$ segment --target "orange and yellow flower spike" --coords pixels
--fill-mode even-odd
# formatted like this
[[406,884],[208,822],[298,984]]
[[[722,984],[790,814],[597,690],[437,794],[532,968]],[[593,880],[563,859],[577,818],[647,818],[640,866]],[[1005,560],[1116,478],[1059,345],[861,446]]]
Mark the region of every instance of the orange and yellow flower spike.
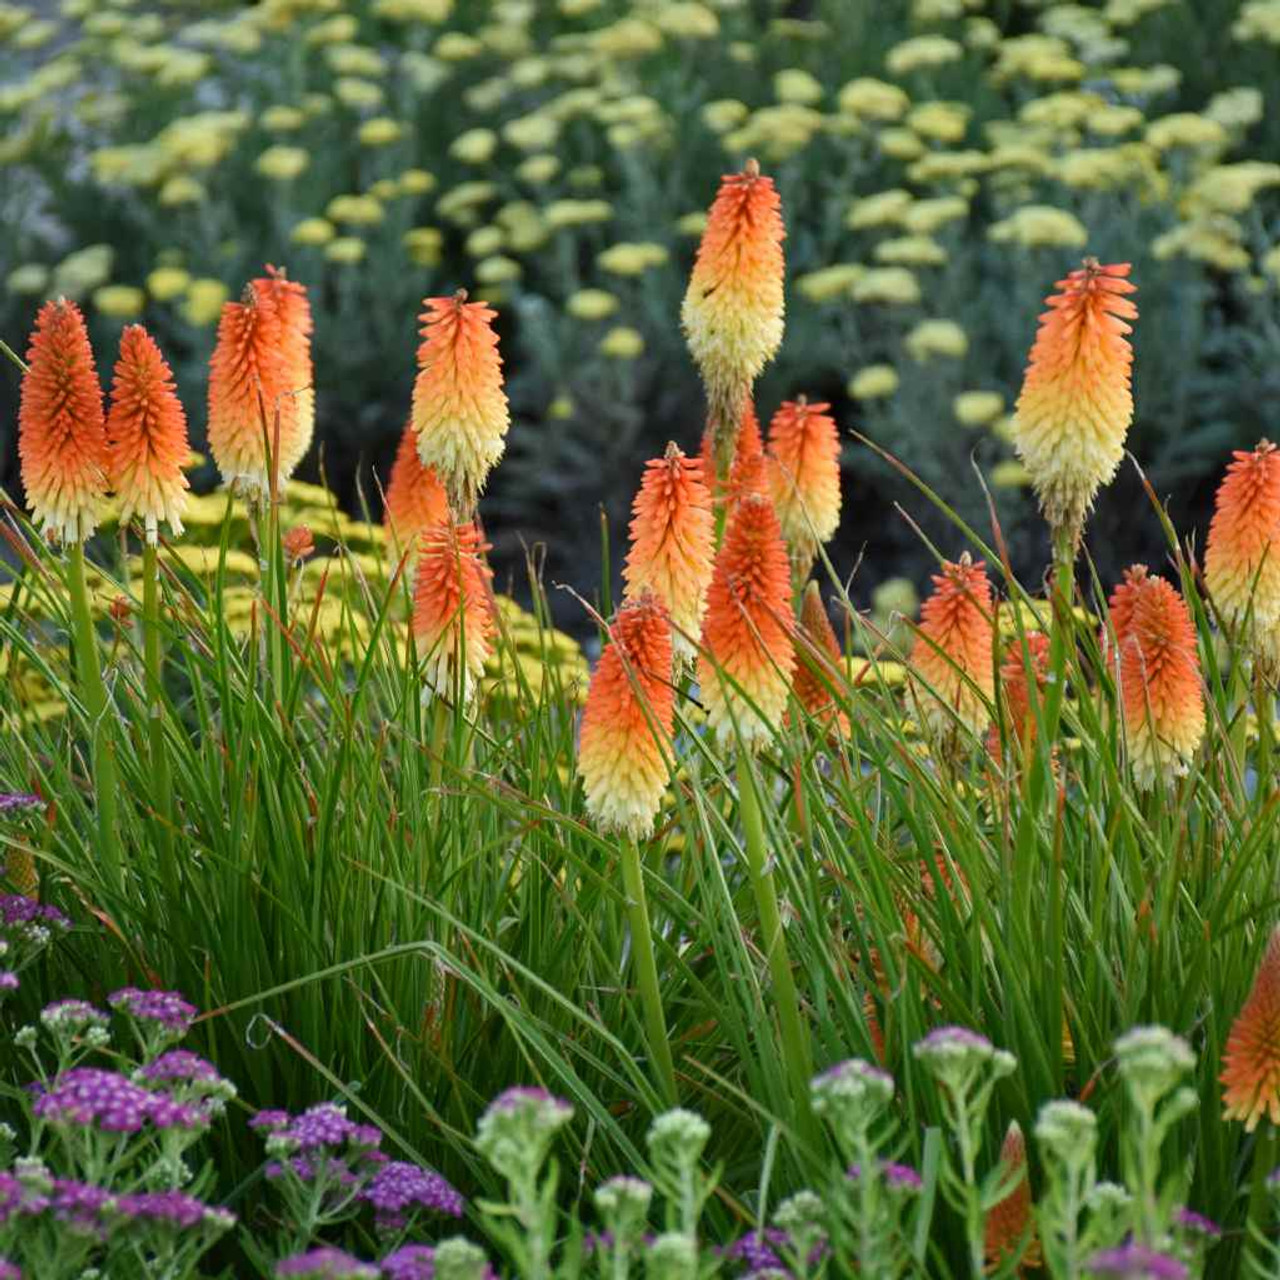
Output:
[[1232,1025],[1223,1053],[1223,1069],[1219,1078],[1223,1086],[1224,1119],[1243,1121],[1247,1132],[1252,1132],[1264,1117],[1274,1126],[1280,1125],[1280,927],[1272,932],[1246,1002]]
[[601,830],[624,833],[636,840],[650,835],[669,779],[669,752],[674,722],[674,687],[671,680],[672,634],[667,608],[656,595],[645,590],[624,602],[609,630],[609,638],[589,686],[581,727],[577,769],[583,780],[587,810]]
[[154,341],[142,325],[129,325],[122,332],[106,424],[110,486],[120,499],[122,525],[138,516],[143,522],[147,542],[157,543],[159,522],[166,521],[175,537],[183,533],[182,516],[186,506],[189,483],[184,472],[190,453],[185,413],[177,395],[170,367]]
[[1137,289],[1128,279],[1130,264],[1102,265],[1088,258],[1083,266],[1056,284],[1059,292],[1049,297],[1031,353],[1014,419],[1014,445],[1029,473],[1050,526],[1075,546],[1099,488],[1113,477],[1119,465],[1133,412],[1131,385],[1132,350],[1126,336],[1139,312],[1128,296]]
[[[1037,720],[1031,709],[1030,689],[1033,676],[1037,690],[1037,697],[1042,701],[1049,670],[1050,639],[1039,631],[1030,631],[1023,637],[1015,636],[1009,646],[999,672],[1007,739],[1013,746],[1015,760],[1030,754],[1037,732]],[[988,732],[987,749],[998,765],[1004,761],[999,724],[993,724]]]
[[510,419],[496,334],[491,325],[497,313],[482,302],[468,302],[465,290],[459,290],[453,297],[426,298],[418,357],[419,370],[413,392],[412,420],[423,465],[432,468],[445,487],[455,519],[470,520],[489,472],[502,455]]
[[807,584],[802,601],[799,622],[798,660],[795,671],[794,690],[797,701],[825,732],[847,736],[849,726],[847,717],[836,705],[832,690],[845,680],[842,651],[821,596],[818,582],[811,581]]
[[1007,1194],[988,1211],[985,1222],[985,1260],[989,1272],[1007,1274],[1011,1260],[1016,1266],[1016,1274],[1021,1275],[1042,1265],[1041,1251],[1035,1232],[1027,1167],[1025,1138],[1017,1121],[1011,1121],[1002,1144],[1000,1154],[1003,1176],[1014,1182]]
[[909,662],[917,677],[917,695],[925,720],[933,732],[947,738],[955,731],[955,720],[974,732],[980,732],[988,723],[988,704],[994,695],[993,660],[993,618],[991,589],[983,561],[974,562],[966,551],[957,562],[944,562],[940,573],[932,577],[934,591],[921,608],[921,622]]
[[731,465],[741,406],[750,393],[753,383],[781,344],[784,313],[782,243],[785,237],[780,199],[771,179],[760,174],[758,163],[749,160],[741,173],[724,176],[708,217],[682,307],[682,322],[688,344],[707,390],[718,477],[727,477]]
[[716,561],[708,601],[698,665],[699,686],[710,724],[723,743],[736,737],[749,752],[766,742],[782,724],[795,660],[791,618],[789,564],[777,517],[768,498],[753,493],[743,498],[734,511]]
[[270,493],[271,477],[268,466],[268,442],[274,448],[278,421],[281,456],[295,416],[295,406],[285,361],[286,342],[279,308],[271,293],[250,282],[239,300],[224,303],[210,369],[208,389],[208,439],[210,450],[226,484],[258,500]]
[[268,265],[266,276],[252,281],[259,296],[270,301],[278,313],[280,326],[281,386],[281,430],[279,474],[281,484],[289,478],[310,447],[314,434],[315,412],[314,373],[311,351],[312,315],[306,289],[301,283],[289,280],[284,269]]
[[405,427],[390,474],[385,494],[384,522],[390,535],[398,557],[408,551],[411,560],[416,553],[420,535],[431,526],[448,522],[448,502],[444,489],[433,471],[423,466],[417,452],[417,438],[411,419]]
[[[1265,438],[1253,451],[1235,451],[1215,498],[1215,512],[1210,527],[1205,556],[1205,581],[1220,613],[1229,625],[1241,626],[1251,614],[1256,637],[1266,638],[1280,626],[1280,451]],[[1263,651],[1270,648],[1264,639]]]
[[1195,629],[1188,607],[1177,589],[1162,578],[1150,576],[1146,566],[1136,565],[1126,571],[1125,580],[1114,592],[1110,604],[1110,618],[1116,641],[1116,652],[1107,656],[1114,666],[1135,779],[1142,790],[1185,774],[1205,732],[1205,715]]
[[840,486],[839,440],[835,420],[828,415],[829,403],[809,403],[803,396],[796,401],[782,403],[771,421],[769,432],[768,459],[769,485],[783,534],[802,576],[808,572],[819,547],[834,535],[839,523],[841,503]]
[[21,382],[18,441],[22,480],[28,505],[38,526],[47,534],[67,544],[80,544],[95,532],[107,490],[108,457],[102,393],[84,320],[75,303],[62,298],[46,302],[39,310],[27,355],[28,367]]
[[491,650],[491,638],[494,626],[490,602],[490,572],[482,556],[489,546],[481,542],[476,525],[444,522],[429,527],[420,534],[414,591],[413,631],[424,666],[424,698],[452,699],[460,693],[464,704],[472,698]]
[[669,443],[663,457],[649,461],[633,505],[633,519],[630,526],[631,546],[624,569],[625,595],[629,601],[651,591],[663,602],[670,614],[671,645],[678,664],[691,663],[696,654],[713,566],[714,526],[710,494],[704,482],[701,461],[687,458],[674,443]]

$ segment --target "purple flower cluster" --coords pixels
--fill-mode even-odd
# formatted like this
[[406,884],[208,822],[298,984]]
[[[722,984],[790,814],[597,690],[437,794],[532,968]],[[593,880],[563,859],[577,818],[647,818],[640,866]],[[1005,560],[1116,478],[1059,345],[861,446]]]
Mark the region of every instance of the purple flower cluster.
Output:
[[230,1227],[236,1218],[226,1210],[214,1209],[198,1199],[178,1190],[138,1193],[120,1197],[116,1205],[117,1213],[131,1221],[178,1231],[191,1229],[212,1218],[222,1228]]
[[1216,1239],[1222,1235],[1221,1227],[1210,1218],[1183,1206],[1175,1213],[1175,1223],[1189,1233],[1207,1239]]
[[138,1021],[153,1023],[172,1035],[180,1037],[188,1031],[197,1013],[197,1009],[176,992],[148,990],[129,987],[117,991],[108,996],[108,1002],[112,1008],[124,1012]]
[[0,992],[9,992],[18,989],[20,984],[17,976],[14,972],[4,969],[0,971]]
[[344,1108],[334,1103],[322,1103],[308,1109],[296,1118],[291,1118],[286,1125],[274,1127],[271,1140],[285,1143],[291,1149],[306,1153],[325,1147],[349,1146],[372,1151],[380,1146],[382,1134],[375,1126],[358,1124],[348,1119]]
[[53,932],[65,932],[70,926],[70,920],[57,909],[20,894],[0,894],[0,939],[14,945],[40,949],[48,943]]
[[[901,1190],[918,1193],[923,1187],[923,1182],[919,1174],[910,1166],[894,1162],[885,1162],[880,1166],[886,1185],[893,1190]],[[861,1176],[861,1166],[856,1162],[847,1170],[847,1175],[850,1180],[857,1181]]]
[[760,1271],[781,1269],[783,1264],[776,1250],[786,1247],[788,1240],[786,1232],[773,1228],[767,1228],[762,1231],[752,1231],[741,1237],[725,1250],[725,1257],[733,1262],[742,1264],[748,1275]]
[[40,796],[28,793],[0,793],[0,814],[42,807],[44,802]]
[[409,1213],[416,1209],[436,1212],[460,1218],[464,1210],[464,1199],[440,1174],[409,1162],[391,1161],[378,1170],[360,1194],[360,1198],[373,1206],[378,1227],[386,1229],[398,1229],[404,1226]]
[[1121,1280],[1187,1280],[1189,1273],[1186,1265],[1176,1258],[1135,1242],[1130,1242],[1121,1246],[1096,1253],[1086,1265],[1091,1274]]
[[20,1269],[14,1264],[0,1256],[0,1280],[22,1280]]
[[143,1089],[118,1073],[95,1068],[76,1068],[65,1073],[46,1091],[41,1089],[33,1107],[35,1115],[56,1124],[95,1128],[108,1133],[137,1133],[148,1122],[160,1129],[197,1127],[206,1118],[200,1109],[178,1103],[165,1094]]
[[194,1082],[218,1085],[225,1083],[215,1067],[205,1059],[188,1050],[172,1050],[164,1054],[140,1070],[139,1075],[148,1082],[175,1082],[190,1083]]
[[429,1246],[412,1244],[403,1246],[385,1257],[381,1264],[381,1273],[385,1280],[434,1280],[435,1273],[434,1256],[435,1250]]
[[276,1277],[305,1277],[309,1280],[378,1280],[378,1272],[376,1268],[337,1248],[322,1247],[288,1257],[278,1263],[275,1270]]

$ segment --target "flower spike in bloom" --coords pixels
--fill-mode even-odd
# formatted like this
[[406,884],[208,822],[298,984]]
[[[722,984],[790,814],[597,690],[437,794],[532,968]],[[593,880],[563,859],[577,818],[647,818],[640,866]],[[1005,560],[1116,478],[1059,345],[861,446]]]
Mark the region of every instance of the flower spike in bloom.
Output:
[[660,598],[646,591],[624,602],[609,630],[609,640],[590,682],[582,723],[578,759],[589,814],[604,831],[620,831],[640,840],[650,834],[669,778],[667,755],[674,724],[674,687],[671,680],[672,638],[668,613]]
[[314,433],[315,411],[314,374],[311,352],[312,314],[306,290],[301,283],[289,280],[283,269],[268,265],[266,277],[255,279],[253,284],[260,296],[270,299],[279,316],[281,332],[280,352],[282,369],[281,433],[279,475],[281,483],[290,477],[310,447]]
[[286,340],[280,310],[273,293],[248,283],[239,301],[224,303],[210,369],[208,392],[208,439],[210,450],[227,484],[259,498],[270,490],[267,444],[274,444],[278,419],[281,457],[296,415],[296,403],[285,359]]
[[420,536],[414,591],[413,631],[424,666],[424,701],[438,696],[450,700],[460,692],[464,704],[470,701],[490,652],[490,639],[493,629],[489,586],[490,572],[482,557],[489,547],[481,542],[476,525],[444,522],[427,528]]
[[[753,399],[749,395],[744,402],[738,426],[734,449],[735,464],[745,458],[762,455],[764,450],[760,427]],[[717,474],[713,432],[710,423],[703,433],[700,449],[704,478],[717,504],[723,501],[727,487],[731,489],[733,485],[732,475],[727,481],[719,478]]]
[[843,735],[848,733],[848,719],[835,703],[832,692],[844,679],[842,651],[831,623],[817,581],[807,583],[801,606],[797,663],[794,682],[794,692],[799,703],[825,730]]
[[784,314],[782,241],[785,237],[780,200],[771,179],[760,174],[758,163],[751,159],[740,174],[725,175],[709,214],[682,307],[682,321],[688,345],[705,383],[714,435],[717,476],[726,477],[732,462],[739,411],[755,380],[781,344]]
[[397,557],[407,551],[415,555],[419,537],[428,527],[446,522],[448,518],[448,501],[444,489],[433,471],[423,466],[417,452],[417,437],[410,419],[404,430],[391,471],[385,494],[384,522],[396,548]]
[[120,498],[122,525],[137,516],[143,520],[148,543],[157,543],[159,522],[165,520],[176,537],[183,532],[181,517],[187,501],[188,481],[183,471],[190,454],[185,413],[177,395],[169,365],[143,325],[129,325],[122,332],[106,424],[109,447],[108,464],[111,487]]
[[1085,518],[1100,487],[1112,479],[1119,465],[1133,412],[1130,378],[1133,353],[1126,337],[1138,312],[1128,295],[1137,289],[1128,279],[1130,264],[1102,265],[1088,258],[1082,266],[1055,285],[1059,292],[1049,297],[1030,356],[1014,420],[1015,447],[1032,480],[1048,523],[1078,542]]
[[1272,933],[1248,998],[1232,1026],[1223,1053],[1223,1069],[1219,1079],[1224,1086],[1224,1119],[1242,1121],[1250,1133],[1264,1117],[1274,1126],[1280,1125],[1280,927]]
[[772,419],[769,431],[769,484],[775,507],[794,562],[806,573],[816,555],[818,547],[832,538],[839,524],[841,499],[840,494],[839,440],[835,421],[828,415],[829,403],[809,403],[803,396],[794,402],[784,402]]
[[957,562],[944,562],[941,573],[933,576],[934,593],[922,604],[921,621],[909,663],[918,677],[918,694],[926,721],[937,735],[949,736],[955,728],[953,717],[976,733],[988,723],[987,704],[994,694],[992,600],[991,589],[983,561],[974,563],[966,551]]
[[1001,1147],[1000,1156],[1004,1179],[1011,1185],[1005,1196],[988,1211],[985,1223],[985,1259],[990,1271],[995,1272],[1007,1267],[1010,1259],[1016,1260],[1018,1275],[1041,1265],[1040,1250],[1035,1234],[1027,1169],[1025,1139],[1017,1121],[1011,1121]]
[[419,370],[413,392],[412,419],[422,463],[434,470],[446,489],[455,519],[470,519],[489,472],[502,455],[509,422],[508,405],[503,383],[497,335],[491,325],[497,313],[482,302],[468,302],[465,290],[452,296],[426,299],[418,358]]
[[1256,636],[1265,636],[1280,626],[1280,451],[1265,439],[1252,452],[1236,451],[1215,497],[1215,512],[1210,527],[1205,557],[1205,579],[1218,610],[1230,625],[1239,626],[1252,614]]
[[1146,566],[1136,565],[1126,571],[1124,582],[1114,592],[1110,602],[1110,618],[1116,641],[1115,654],[1104,644],[1109,661],[1116,667],[1118,690],[1137,784],[1143,789],[1151,789],[1159,778],[1166,782],[1186,773],[1205,732],[1205,714],[1194,624],[1180,592],[1164,579],[1150,576]]
[[[1001,665],[999,675],[1003,698],[1006,735],[1017,759],[1019,753],[1029,754],[1037,732],[1037,722],[1031,707],[1029,676],[1033,676],[1040,697],[1047,681],[1050,646],[1049,638],[1040,631],[1029,631],[1022,637],[1015,636]],[[1000,726],[993,724],[988,733],[987,749],[998,764],[1002,762]]]
[[38,313],[27,356],[28,367],[22,378],[19,414],[19,452],[22,480],[28,503],[37,524],[46,533],[66,543],[82,542],[94,533],[107,487],[107,444],[102,394],[83,317],[74,302],[59,298],[45,303]]
[[701,461],[687,458],[674,443],[668,444],[664,457],[649,461],[633,505],[634,517],[630,526],[631,546],[623,572],[628,600],[651,590],[665,605],[670,613],[673,651],[680,662],[691,662],[696,653],[713,565],[714,525],[710,495],[704,482]]
[[722,743],[736,736],[749,751],[765,743],[782,722],[795,660],[791,620],[789,564],[777,517],[769,500],[758,494],[749,494],[736,506],[718,555],[709,594],[698,666],[699,685],[710,723]]

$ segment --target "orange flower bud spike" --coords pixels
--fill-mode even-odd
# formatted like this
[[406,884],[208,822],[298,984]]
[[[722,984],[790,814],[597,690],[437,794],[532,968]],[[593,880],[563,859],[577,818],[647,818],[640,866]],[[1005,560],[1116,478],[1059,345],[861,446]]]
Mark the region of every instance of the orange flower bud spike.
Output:
[[678,664],[692,663],[706,607],[706,596],[712,573],[714,531],[710,495],[704,482],[702,462],[688,458],[673,444],[669,444],[663,457],[648,463],[633,506],[634,517],[630,526],[631,546],[623,572],[628,601],[652,591],[669,610],[672,650]]
[[431,526],[421,533],[414,588],[413,631],[424,666],[424,700],[461,698],[464,705],[472,699],[490,652],[494,626],[490,605],[489,570],[482,556],[489,547],[481,542],[475,524],[456,525],[448,522]]
[[1167,783],[1186,773],[1205,732],[1205,714],[1194,624],[1185,602],[1176,589],[1164,579],[1150,576],[1145,566],[1137,565],[1126,572],[1126,580],[1113,594],[1110,607],[1112,625],[1115,630],[1116,652],[1108,657],[1117,667],[1117,684],[1135,779],[1140,789],[1152,789],[1158,780]]
[[1276,644],[1272,638],[1280,625],[1280,450],[1264,439],[1253,452],[1236,451],[1218,490],[1205,555],[1205,579],[1214,602],[1228,626],[1240,627],[1252,616],[1254,648],[1269,657]]
[[[1037,730],[1037,719],[1032,709],[1030,696],[1031,678],[1034,678],[1038,700],[1042,701],[1048,675],[1050,642],[1048,637],[1037,631],[1030,631],[1023,637],[1015,636],[1010,644],[999,673],[1002,692],[1006,733],[1016,760],[1030,753]],[[1002,749],[1000,727],[994,723],[988,731],[987,749],[997,763],[1002,763]]]
[[609,630],[609,639],[589,686],[584,712],[578,757],[578,771],[583,780],[588,813],[603,830],[621,832],[637,840],[650,836],[668,780],[670,747],[674,724],[674,687],[671,680],[672,636],[669,615],[661,599],[646,590],[624,602]]
[[782,529],[801,580],[807,575],[819,547],[834,535],[839,523],[841,503],[840,486],[839,439],[835,422],[826,411],[831,407],[825,403],[808,403],[803,396],[794,402],[783,402],[772,420],[769,432],[769,486]]
[[129,325],[122,332],[106,425],[109,444],[108,465],[111,486],[120,498],[122,524],[140,516],[148,543],[157,543],[159,522],[166,520],[174,536],[180,536],[189,485],[183,469],[190,455],[186,418],[175,389],[170,367],[143,325]]
[[1242,1121],[1247,1132],[1252,1132],[1264,1117],[1273,1126],[1280,1126],[1280,927],[1272,933],[1247,1000],[1232,1025],[1223,1053],[1220,1081],[1223,1085],[1223,1119]]
[[280,401],[281,427],[279,477],[281,484],[289,478],[310,447],[314,434],[315,410],[314,374],[311,351],[312,315],[306,289],[301,283],[289,280],[283,269],[268,265],[266,277],[257,279],[253,283],[258,294],[270,300],[279,315],[281,335],[281,376]]
[[784,313],[782,244],[785,234],[780,201],[771,179],[761,175],[757,162],[749,160],[740,174],[725,175],[709,214],[682,307],[682,322],[688,344],[707,391],[718,478],[727,478],[732,463],[740,409],[758,375],[776,353],[782,338]]
[[397,557],[409,551],[411,558],[415,555],[420,535],[431,526],[445,523],[448,518],[448,501],[444,489],[433,471],[423,466],[418,455],[416,434],[411,419],[404,430],[391,471],[385,495],[384,522],[391,536]]
[[807,585],[801,607],[797,664],[795,673],[794,692],[797,700],[804,709],[826,732],[846,736],[849,729],[847,716],[837,707],[831,690],[844,682],[843,655],[816,582],[810,581]]
[[988,1271],[1006,1273],[1011,1260],[1016,1263],[1016,1274],[1021,1275],[1042,1265],[1041,1250],[1035,1231],[1027,1166],[1025,1140],[1017,1121],[1011,1121],[1001,1147],[1000,1158],[1005,1178],[1011,1182],[1010,1189],[987,1213],[985,1224],[985,1259]]
[[710,724],[722,743],[735,738],[750,753],[767,741],[782,723],[795,657],[792,635],[788,561],[777,518],[768,499],[753,493],[738,503],[717,558],[709,594],[698,666],[699,683]]
[[497,334],[491,327],[497,313],[482,302],[468,302],[465,289],[452,296],[426,299],[418,354],[419,372],[414,386],[412,419],[422,464],[434,470],[446,489],[455,519],[470,519],[489,473],[503,453],[510,416],[502,376]]
[[1049,297],[1030,356],[1014,419],[1014,445],[1029,473],[1050,526],[1074,547],[1099,488],[1112,479],[1120,463],[1133,410],[1130,380],[1133,355],[1127,337],[1138,310],[1128,296],[1137,290],[1128,278],[1130,264],[1100,265],[1096,259],[1086,259],[1083,266],[1055,285],[1060,292]]
[[208,439],[210,450],[226,484],[259,501],[270,493],[271,477],[268,466],[268,443],[274,448],[278,420],[282,455],[295,408],[284,354],[287,344],[280,312],[272,292],[248,283],[239,301],[224,303],[210,369],[208,392]]
[[108,457],[102,394],[83,317],[75,303],[60,299],[47,302],[38,311],[21,385],[18,442],[22,481],[34,520],[44,533],[67,544],[81,544],[95,532],[107,490]]
[[967,552],[956,562],[943,563],[942,572],[933,577],[934,592],[921,607],[921,622],[909,662],[917,677],[917,694],[925,719],[933,732],[945,738],[953,734],[956,721],[976,733],[988,724],[987,704],[994,695],[992,601],[991,590],[983,562],[974,563]]

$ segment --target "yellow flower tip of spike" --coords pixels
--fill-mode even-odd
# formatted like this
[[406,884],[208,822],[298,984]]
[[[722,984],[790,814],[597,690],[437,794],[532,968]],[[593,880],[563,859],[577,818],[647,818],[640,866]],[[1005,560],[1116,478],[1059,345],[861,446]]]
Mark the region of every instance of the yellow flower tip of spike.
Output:
[[166,521],[175,537],[183,533],[182,515],[189,485],[182,468],[189,455],[186,417],[176,392],[172,374],[160,350],[142,325],[130,325],[123,330],[106,421],[109,481],[120,502],[120,524],[139,516],[143,520],[147,542],[157,544],[159,521]]
[[1111,654],[1109,635],[1102,643],[1115,672],[1135,782],[1143,791],[1185,775],[1204,735],[1206,722],[1195,628],[1188,607],[1179,592],[1165,579],[1151,576],[1143,564],[1130,568],[1110,599],[1110,619],[1117,649]]
[[455,518],[470,517],[490,471],[502,454],[510,419],[496,334],[491,325],[497,313],[482,302],[468,302],[465,290],[452,296],[426,299],[418,354],[419,372],[414,386],[412,419],[422,463],[433,470],[445,486]]
[[1128,296],[1135,291],[1128,264],[1104,265],[1086,258],[1084,266],[1057,283],[1058,292],[1047,299],[1016,408],[1015,446],[1032,479],[1048,523],[1078,543],[1085,518],[1100,487],[1114,476],[1123,455],[1124,441],[1134,412],[1130,381],[1133,354],[1127,337],[1138,310]]
[[75,303],[62,298],[46,302],[38,311],[21,382],[18,431],[18,445],[22,483],[36,524],[47,534],[65,543],[81,543],[95,532],[107,490],[107,444],[102,394],[83,317]]
[[917,678],[917,697],[926,721],[934,733],[945,738],[953,735],[957,722],[975,733],[987,727],[989,706],[994,694],[992,655],[994,637],[992,592],[983,561],[974,562],[966,552],[958,562],[946,562],[932,579],[934,591],[921,607],[921,621],[909,662]]
[[428,527],[420,536],[414,587],[413,632],[423,667],[425,702],[437,697],[451,700],[460,693],[464,705],[471,701],[491,650],[494,622],[490,604],[490,572],[482,557],[489,547],[481,541],[475,524],[458,525],[448,521]]
[[672,443],[661,458],[648,461],[634,504],[630,529],[631,545],[623,571],[627,599],[637,598],[648,590],[660,599],[670,614],[673,654],[682,665],[693,661],[706,607],[706,594],[712,575],[714,547],[714,522],[711,499],[701,459],[689,459]]
[[707,603],[697,675],[709,725],[723,744],[738,741],[749,752],[766,744],[782,725],[795,659],[792,631],[789,562],[775,511],[767,498],[753,492],[736,505],[715,564]]
[[1223,1069],[1219,1079],[1223,1086],[1223,1119],[1243,1121],[1247,1132],[1253,1132],[1264,1117],[1273,1126],[1280,1125],[1280,931],[1279,927],[1272,933],[1246,1002],[1232,1025],[1223,1053]]
[[720,475],[727,473],[733,436],[737,429],[739,409],[755,380],[781,344],[784,314],[782,245],[785,235],[779,196],[771,179],[761,174],[757,162],[749,160],[741,173],[725,175],[710,210],[682,306],[682,323],[689,348],[707,389],[711,419],[717,435],[717,463]]
[[1239,626],[1251,612],[1257,634],[1273,629],[1280,620],[1280,451],[1265,439],[1252,451],[1236,451],[1216,495],[1204,561],[1206,582],[1217,608],[1229,623]]
[[669,780],[668,758],[674,723],[674,686],[671,679],[672,653],[670,621],[665,606],[652,593],[643,592],[624,603],[609,631],[609,639],[588,689],[579,744],[578,771],[583,780],[588,813],[604,831],[619,831],[639,840],[650,835]]
[[819,547],[833,537],[838,527],[841,508],[840,485],[840,449],[838,433],[827,403],[810,403],[803,396],[794,402],[783,402],[770,422],[767,467],[769,491],[794,562],[807,568],[816,555]]

